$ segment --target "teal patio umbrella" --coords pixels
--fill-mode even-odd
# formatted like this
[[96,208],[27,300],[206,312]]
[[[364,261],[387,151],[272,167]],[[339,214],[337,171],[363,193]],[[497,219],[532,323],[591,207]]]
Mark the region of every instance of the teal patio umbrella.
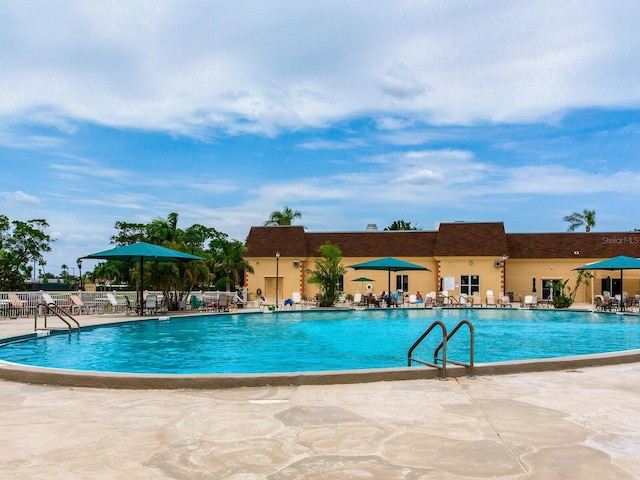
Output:
[[640,269],[640,259],[626,256],[618,256],[612,258],[588,264],[576,268],[573,270],[620,270],[620,278],[621,298],[622,300],[623,284],[623,270]]
[[[390,277],[390,272],[407,271],[430,271],[428,268],[392,257],[387,257],[379,259],[348,266],[356,270],[369,270],[388,271],[388,295],[391,294],[390,284],[391,286]],[[387,302],[389,307],[391,302]]]
[[361,288],[364,289],[364,282],[372,282],[376,281],[367,277],[358,277],[358,278],[351,280],[354,282],[361,282]]
[[140,277],[137,304],[138,311],[141,315],[143,311],[142,297],[143,295],[143,285],[144,261],[186,262],[198,260],[205,260],[204,258],[179,251],[156,245],[143,242],[139,242],[88,255],[80,258],[97,259],[131,261],[140,262]]

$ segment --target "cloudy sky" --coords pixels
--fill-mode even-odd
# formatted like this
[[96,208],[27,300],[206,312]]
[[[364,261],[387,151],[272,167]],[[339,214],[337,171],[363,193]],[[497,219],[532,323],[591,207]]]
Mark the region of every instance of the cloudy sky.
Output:
[[303,213],[298,223],[313,231],[360,231],[373,222],[381,229],[399,218],[431,231],[438,221],[503,221],[508,232],[565,232],[564,215],[587,208],[597,211],[595,231],[628,231],[640,227],[640,37],[637,33],[640,5],[638,1],[442,1],[298,1],[52,1],[4,0],[0,22],[0,212],[12,220],[47,219],[54,239],[46,270],[58,274],[61,264],[74,265],[77,257],[108,248],[115,221],[145,222],[178,211],[182,229],[196,223],[212,226],[238,240],[285,205]]

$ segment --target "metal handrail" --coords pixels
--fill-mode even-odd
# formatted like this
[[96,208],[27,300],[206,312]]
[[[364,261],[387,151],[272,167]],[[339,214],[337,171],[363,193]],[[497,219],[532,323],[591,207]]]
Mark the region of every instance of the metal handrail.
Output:
[[[408,365],[410,368],[412,361],[413,361],[439,369],[441,373],[441,379],[446,379],[446,347],[447,329],[443,322],[439,321],[434,321],[431,325],[414,343],[409,350],[407,355],[408,359]],[[412,353],[436,326],[441,326],[443,338],[443,349],[442,365],[438,365],[436,357],[434,353],[434,363],[412,357]]]
[[470,343],[469,363],[452,360],[448,360],[448,363],[452,363],[456,365],[465,366],[467,370],[467,377],[474,377],[473,368],[474,370],[474,328],[470,321],[465,319],[459,322],[453,330],[447,335],[446,340],[443,340],[434,351],[434,358],[438,359],[438,354],[441,348],[444,354],[442,360],[443,362],[446,361],[446,344],[463,325],[468,325],[470,337],[469,345]]
[[[441,379],[446,381],[446,368],[448,363],[467,367],[467,378],[474,378],[474,328],[470,321],[466,320],[461,320],[449,334],[445,325],[440,321],[433,322],[430,326],[414,343],[408,351],[408,366],[411,367],[412,362],[416,362],[439,369],[441,373]],[[452,360],[447,360],[447,343],[457,332],[463,325],[468,326],[470,334],[470,344],[469,363]],[[417,359],[412,356],[413,352],[437,325],[441,327],[443,336],[442,341],[435,349],[433,354],[434,358],[433,362]],[[442,357],[437,356],[442,350]],[[440,361],[441,365],[437,363]]]
[[[64,310],[54,303],[48,303],[42,302],[37,305],[37,307],[44,307],[45,311],[44,324],[44,328],[47,329],[47,312],[51,313],[55,315],[67,325],[70,331],[74,327],[61,315],[64,315],[70,319],[76,324],[77,328],[81,327],[80,326],[79,322],[69,313]],[[34,323],[34,330],[37,330],[37,325],[38,309],[36,308]]]

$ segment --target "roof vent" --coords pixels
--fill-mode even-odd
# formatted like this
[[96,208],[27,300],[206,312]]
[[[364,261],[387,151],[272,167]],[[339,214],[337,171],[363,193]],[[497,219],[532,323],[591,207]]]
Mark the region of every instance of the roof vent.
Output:
[[366,231],[378,231],[378,229],[377,224],[369,223],[371,224],[367,224]]

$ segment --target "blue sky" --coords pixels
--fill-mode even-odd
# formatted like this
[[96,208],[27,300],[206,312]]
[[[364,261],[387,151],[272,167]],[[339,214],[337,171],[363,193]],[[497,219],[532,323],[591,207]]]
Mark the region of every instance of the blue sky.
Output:
[[0,18],[0,153],[0,212],[13,220],[45,218],[55,239],[45,269],[58,274],[61,264],[74,265],[77,257],[109,248],[116,221],[145,222],[178,211],[181,228],[199,222],[244,241],[252,225],[262,225],[272,211],[288,206],[303,213],[298,223],[313,231],[360,231],[373,222],[381,229],[399,218],[431,231],[439,221],[503,221],[508,232],[565,232],[564,215],[587,208],[597,211],[595,232],[629,231],[639,227],[640,193],[640,36],[636,34],[640,3],[633,1],[455,1],[240,1],[56,2],[7,0]]

